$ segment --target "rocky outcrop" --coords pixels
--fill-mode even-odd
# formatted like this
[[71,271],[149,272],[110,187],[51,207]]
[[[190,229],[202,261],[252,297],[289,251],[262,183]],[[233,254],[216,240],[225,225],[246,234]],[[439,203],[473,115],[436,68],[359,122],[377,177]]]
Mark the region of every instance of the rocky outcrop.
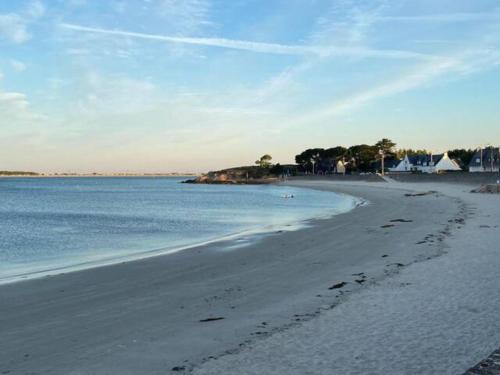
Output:
[[236,168],[206,173],[194,179],[184,181],[185,183],[208,184],[266,184],[278,181],[277,177],[273,175],[266,169],[255,167],[239,167],[241,168]]

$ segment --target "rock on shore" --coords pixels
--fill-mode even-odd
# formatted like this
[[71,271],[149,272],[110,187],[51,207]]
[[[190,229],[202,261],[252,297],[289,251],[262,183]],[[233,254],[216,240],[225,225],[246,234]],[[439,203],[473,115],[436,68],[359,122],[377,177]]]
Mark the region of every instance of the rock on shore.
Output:
[[219,171],[215,171],[207,173],[190,180],[184,181],[184,183],[207,184],[265,184],[278,181],[278,177],[272,174],[268,169],[257,167],[238,167]]
[[484,185],[479,188],[472,190],[473,193],[483,193],[496,194],[500,194],[500,184],[495,184],[497,185],[491,184],[489,185]]

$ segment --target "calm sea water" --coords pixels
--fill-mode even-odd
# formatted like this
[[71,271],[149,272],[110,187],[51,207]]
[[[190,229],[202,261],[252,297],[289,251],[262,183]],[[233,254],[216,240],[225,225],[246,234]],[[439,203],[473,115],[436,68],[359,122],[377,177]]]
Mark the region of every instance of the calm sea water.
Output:
[[[217,239],[228,235],[246,232],[282,229],[310,218],[346,212],[354,207],[357,201],[353,198],[332,193],[278,186],[229,186],[180,184],[179,178],[52,178],[28,179],[0,179],[0,282],[24,274],[34,274],[69,267],[101,263],[149,253],[153,251],[166,251]],[[294,199],[282,198],[288,194],[294,194]]]

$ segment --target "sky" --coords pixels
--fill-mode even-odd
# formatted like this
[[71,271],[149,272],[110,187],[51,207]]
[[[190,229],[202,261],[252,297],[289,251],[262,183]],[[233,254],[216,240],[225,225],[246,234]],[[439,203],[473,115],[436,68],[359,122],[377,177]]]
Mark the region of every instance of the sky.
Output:
[[251,163],[264,153],[272,154],[274,162],[288,163],[305,148],[373,143],[384,137],[391,138],[402,148],[417,148],[440,152],[453,148],[475,148],[486,144],[500,145],[500,1],[494,0],[84,0],[0,0],[0,170],[31,170],[41,172],[198,172]]

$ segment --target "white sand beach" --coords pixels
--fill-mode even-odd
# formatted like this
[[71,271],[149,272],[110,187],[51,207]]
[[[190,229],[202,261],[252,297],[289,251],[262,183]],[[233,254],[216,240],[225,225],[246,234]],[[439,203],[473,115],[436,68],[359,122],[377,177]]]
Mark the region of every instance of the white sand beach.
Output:
[[[347,298],[345,302],[294,329],[288,330],[251,345],[235,355],[229,355],[206,363],[196,370],[195,374],[371,374],[461,374],[488,355],[500,345],[500,323],[498,319],[500,308],[500,203],[498,195],[470,194],[470,187],[445,184],[409,184],[394,183],[387,186],[389,196],[394,189],[413,189],[417,191],[436,191],[454,199],[462,205],[465,221],[455,220],[458,224],[442,239],[444,252],[442,256],[409,265],[395,275],[370,285]],[[300,186],[331,187],[329,182],[301,182]]]
[[[498,195],[470,194],[471,186],[427,183],[398,183],[334,182],[327,180],[294,180],[293,185],[348,193],[368,200],[370,204],[330,219],[312,221],[310,227],[296,231],[269,234],[243,247],[235,247],[233,242],[216,243],[174,254],[0,286],[0,374],[164,374],[169,373],[230,374],[462,374],[500,346],[500,291],[500,249],[498,245],[500,222],[500,203]],[[415,196],[414,192],[433,192]]]

